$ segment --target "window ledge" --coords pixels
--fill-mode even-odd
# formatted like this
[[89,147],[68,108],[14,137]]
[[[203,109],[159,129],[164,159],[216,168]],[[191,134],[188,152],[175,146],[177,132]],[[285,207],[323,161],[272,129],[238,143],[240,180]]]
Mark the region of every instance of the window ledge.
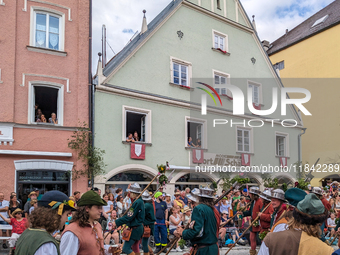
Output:
[[231,97],[225,94],[218,94],[221,96],[226,98],[230,100],[233,100],[233,97]]
[[290,159],[290,157],[288,156],[281,156],[275,155],[276,158],[280,158],[284,157],[288,159]]
[[244,152],[236,151],[236,154],[248,154],[253,155],[256,153],[252,152]]
[[[136,144],[145,144],[147,146],[152,146],[152,143],[140,142],[133,142]],[[122,141],[123,144],[131,144],[131,142]]]
[[195,89],[190,87],[191,86],[187,86],[179,85],[171,82],[169,83],[172,87],[173,86],[186,90],[190,90],[191,91]]
[[61,126],[63,125],[57,124],[48,123],[42,122],[33,122],[29,124],[33,125],[48,126]]
[[213,51],[218,52],[224,55],[230,56],[230,53],[229,52],[225,52],[219,49],[213,48],[212,49]]
[[32,46],[27,45],[26,48],[30,51],[36,52],[49,54],[54,55],[66,57],[67,56],[67,52],[56,50],[51,49],[47,48],[44,48]]
[[209,150],[204,148],[190,147],[185,147],[186,150],[195,150],[193,149],[200,150],[207,151]]

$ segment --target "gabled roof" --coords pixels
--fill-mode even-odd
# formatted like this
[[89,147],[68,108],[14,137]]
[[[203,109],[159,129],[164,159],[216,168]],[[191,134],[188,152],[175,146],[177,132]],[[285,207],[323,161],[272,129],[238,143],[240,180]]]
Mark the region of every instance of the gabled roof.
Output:
[[[334,26],[335,25],[340,24],[340,0],[336,0],[330,4],[297,26],[286,34],[274,41],[267,52],[269,56],[270,55],[289,47],[316,34],[321,32]],[[324,21],[314,26],[313,26],[317,20],[322,21],[322,18],[325,18]]]
[[150,33],[152,33],[155,28],[184,0],[174,0],[169,3],[148,25],[148,30],[142,34],[139,33],[136,37],[117,54],[109,61],[103,71],[104,76],[108,76],[133,50],[139,46]]

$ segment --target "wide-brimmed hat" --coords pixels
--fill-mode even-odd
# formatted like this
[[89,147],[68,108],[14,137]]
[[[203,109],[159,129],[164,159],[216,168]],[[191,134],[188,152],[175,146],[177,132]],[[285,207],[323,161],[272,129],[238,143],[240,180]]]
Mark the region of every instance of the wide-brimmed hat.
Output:
[[137,183],[135,183],[131,185],[129,189],[126,190],[129,192],[140,194],[141,192],[141,188],[139,184]]
[[[58,215],[62,215],[63,212],[68,210],[75,211],[76,211],[75,205],[74,201],[68,199],[70,198],[65,194],[61,192],[56,190],[52,190],[47,192],[42,196],[40,201],[38,201],[38,207],[44,207],[53,209],[58,209]],[[97,193],[96,194],[99,196]]]
[[167,193],[166,196],[167,197],[171,197],[171,195]]
[[192,201],[198,203],[199,201],[197,197],[197,196],[190,194],[186,194],[186,197]]
[[175,192],[174,196],[175,196],[179,195],[180,197],[181,193],[182,192]]
[[319,187],[313,187],[312,191],[311,192],[311,193],[315,193],[314,194],[322,196],[323,194],[323,192],[321,188]]
[[33,195],[37,196],[36,192],[34,191],[30,192],[31,193],[27,196],[30,197]]
[[294,219],[302,224],[311,225],[317,225],[317,224],[325,222],[328,216],[328,212],[321,201],[315,194],[311,193],[307,194],[303,200],[299,202],[293,212],[293,215]]
[[260,197],[260,198],[264,199],[268,201],[271,201],[271,191],[270,190],[266,190],[259,195]]
[[92,190],[90,190],[83,194],[80,200],[77,204],[79,206],[89,206],[93,205],[102,206],[106,206],[107,204],[107,202],[100,197],[99,194]]
[[185,206],[183,210],[183,213],[185,213],[189,211],[190,211],[192,210],[188,207],[190,206]]
[[286,202],[285,197],[285,192],[281,189],[276,189],[272,191],[271,194],[270,198],[273,199],[273,198],[276,199],[280,200],[284,202]]
[[198,196],[206,198],[212,198],[210,199],[214,198],[213,193],[216,191],[212,189],[207,186],[203,188],[200,188],[200,194]]
[[251,186],[253,187],[250,187],[249,192],[250,194],[259,195],[261,194],[261,192],[259,188],[260,187],[255,186]]
[[289,188],[285,193],[285,198],[290,206],[296,207],[298,203],[304,199],[307,194],[306,192],[298,188]]
[[152,199],[152,198],[149,193],[148,191],[144,191],[144,193],[142,195],[142,200],[147,201],[153,200]]
[[18,213],[21,213],[22,215],[23,211],[19,208],[15,209],[12,213],[13,217],[14,216]]
[[229,211],[226,210],[222,211],[222,214],[228,214],[228,212]]
[[197,196],[200,194],[200,190],[197,188],[195,188],[191,191],[192,195]]

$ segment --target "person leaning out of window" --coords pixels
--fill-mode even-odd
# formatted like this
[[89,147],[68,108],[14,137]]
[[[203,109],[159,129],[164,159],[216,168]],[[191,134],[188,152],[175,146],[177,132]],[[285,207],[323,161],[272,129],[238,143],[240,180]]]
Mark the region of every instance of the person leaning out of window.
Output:
[[44,114],[41,114],[40,119],[37,119],[37,122],[40,122],[47,123],[47,120]]
[[135,131],[133,137],[134,140],[136,141],[140,141],[140,139],[138,135],[138,133],[139,132]]
[[57,120],[56,115],[57,114],[53,113],[51,114],[51,118],[49,118],[49,123],[54,124],[58,124],[58,118]]
[[126,142],[135,142],[134,138],[133,137],[132,133],[129,133],[127,139],[126,137]]

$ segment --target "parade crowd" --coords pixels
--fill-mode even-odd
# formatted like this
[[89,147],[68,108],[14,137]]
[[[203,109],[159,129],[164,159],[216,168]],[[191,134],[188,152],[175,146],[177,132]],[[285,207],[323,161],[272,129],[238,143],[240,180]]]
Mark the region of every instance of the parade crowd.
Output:
[[[36,190],[30,193],[28,201],[24,204],[12,193],[9,201],[4,199],[4,194],[0,192],[0,225],[12,225],[11,234],[8,229],[0,231],[2,236],[8,236],[9,254],[28,255],[82,255],[127,254],[131,255],[144,253],[144,255],[166,253],[170,250],[181,252],[183,248],[193,255],[218,255],[220,248],[224,246],[232,248],[239,245],[251,244],[249,254],[274,255],[340,254],[340,250],[334,251],[330,244],[338,242],[340,234],[338,182],[328,190],[317,187],[311,187],[306,191],[296,188],[290,188],[285,192],[280,189],[266,189],[262,192],[256,186],[223,190],[221,195],[217,195],[215,190],[208,188],[177,190],[172,195],[163,192],[163,186],[155,192],[143,191],[137,182],[129,186],[124,195],[122,189],[108,190],[102,194],[101,190],[95,188],[82,194],[76,190],[71,198],[58,191],[49,191],[42,195]],[[3,248],[7,248],[7,243],[3,239]]]

